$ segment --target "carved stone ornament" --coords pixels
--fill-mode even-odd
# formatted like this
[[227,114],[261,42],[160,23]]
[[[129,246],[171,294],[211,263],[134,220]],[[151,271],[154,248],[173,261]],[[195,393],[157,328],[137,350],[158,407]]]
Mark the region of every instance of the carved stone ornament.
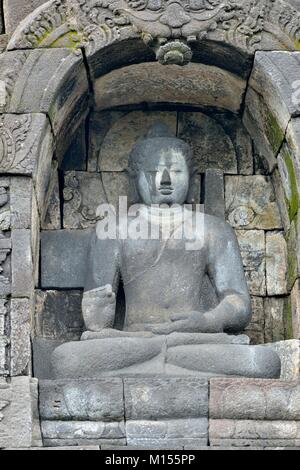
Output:
[[85,47],[88,55],[125,37],[142,37],[146,44],[150,45],[155,49],[159,61],[163,63],[177,63],[182,65],[191,59],[192,53],[188,44],[205,38],[230,44],[249,53],[264,47],[265,42],[275,44],[281,49],[296,50],[300,47],[300,12],[281,0],[50,0],[30,15],[19,27],[13,36],[8,46],[8,50],[45,47],[67,47],[72,48]]

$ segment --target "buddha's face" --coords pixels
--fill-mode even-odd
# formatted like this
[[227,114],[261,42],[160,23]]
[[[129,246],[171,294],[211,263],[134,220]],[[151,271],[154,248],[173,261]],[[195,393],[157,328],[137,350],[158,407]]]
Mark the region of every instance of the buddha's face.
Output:
[[151,157],[146,159],[143,169],[140,170],[137,180],[137,188],[143,203],[147,205],[156,204],[160,205],[165,204],[169,205],[176,204],[185,204],[189,189],[189,171],[183,151],[173,146],[158,149],[153,148]]

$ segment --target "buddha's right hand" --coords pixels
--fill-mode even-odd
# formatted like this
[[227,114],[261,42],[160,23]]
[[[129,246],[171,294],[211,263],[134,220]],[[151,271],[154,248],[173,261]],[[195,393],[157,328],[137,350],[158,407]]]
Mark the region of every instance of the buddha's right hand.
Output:
[[106,286],[102,287],[85,292],[83,296],[82,307],[83,316],[87,330],[97,332],[102,330],[105,328],[112,328],[114,324],[116,305],[116,297],[110,284]]

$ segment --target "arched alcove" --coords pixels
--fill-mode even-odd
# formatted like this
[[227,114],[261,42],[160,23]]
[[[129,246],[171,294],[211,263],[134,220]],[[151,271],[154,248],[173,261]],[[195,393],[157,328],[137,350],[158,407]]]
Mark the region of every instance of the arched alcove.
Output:
[[[199,190],[208,170],[222,170],[220,180],[224,186],[223,204],[226,217],[238,232],[255,313],[250,332],[254,342],[269,342],[296,337],[299,333],[299,133],[299,103],[296,84],[299,73],[299,15],[281,2],[272,2],[266,10],[252,10],[248,2],[226,5],[229,18],[227,23],[219,10],[202,25],[197,16],[208,12],[190,14],[189,29],[181,28],[181,36],[159,20],[153,25],[149,19],[149,11],[145,9],[146,20],[133,19],[132,11],[118,12],[118,1],[115,8],[89,6],[83,13],[79,2],[55,1],[51,0],[24,21],[10,41],[7,52],[0,57],[0,78],[5,84],[5,99],[1,104],[0,153],[2,157],[0,169],[10,180],[4,184],[5,192],[13,191],[14,181],[25,179],[31,195],[27,222],[14,222],[12,262],[12,300],[26,300],[27,321],[23,332],[19,324],[6,354],[13,376],[27,373],[30,368],[30,316],[35,319],[35,333],[47,339],[54,334],[54,341],[78,339],[83,327],[80,317],[80,282],[71,277],[69,286],[51,278],[51,273],[57,273],[57,255],[52,251],[52,266],[42,267],[48,276],[47,282],[39,277],[39,230],[53,232],[65,229],[72,231],[92,228],[95,222],[93,201],[83,194],[84,190],[115,201],[118,190],[127,186],[121,161],[112,152],[113,145],[126,153],[139,133],[131,127],[141,125],[141,133],[146,129],[149,116],[163,113],[173,120],[176,132],[194,146],[199,165],[199,186],[195,189],[200,202],[205,202],[205,191],[209,191],[209,174],[203,191]],[[174,48],[176,58],[188,55],[186,46],[193,52],[192,61],[183,67],[155,62],[156,56],[163,63],[169,46]],[[26,249],[18,256],[18,238],[26,231]],[[36,290],[38,297],[34,315],[30,302]],[[292,15],[285,24],[280,13],[284,9]],[[58,334],[52,322],[60,322],[63,332]],[[210,152],[204,160],[201,152],[209,146]],[[250,27],[247,20],[255,18],[254,25]],[[78,159],[78,149],[82,149],[83,158]],[[54,309],[60,314],[50,317]],[[219,207],[219,198],[212,201]],[[72,273],[79,266],[74,263]],[[211,194],[216,190],[212,183]],[[211,158],[214,151],[218,158]]]

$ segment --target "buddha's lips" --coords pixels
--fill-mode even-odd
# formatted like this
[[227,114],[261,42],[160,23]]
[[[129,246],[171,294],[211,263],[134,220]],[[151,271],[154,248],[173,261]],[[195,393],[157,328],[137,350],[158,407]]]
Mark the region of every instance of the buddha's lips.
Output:
[[173,193],[174,189],[172,188],[160,188],[160,192],[164,195],[171,195]]

